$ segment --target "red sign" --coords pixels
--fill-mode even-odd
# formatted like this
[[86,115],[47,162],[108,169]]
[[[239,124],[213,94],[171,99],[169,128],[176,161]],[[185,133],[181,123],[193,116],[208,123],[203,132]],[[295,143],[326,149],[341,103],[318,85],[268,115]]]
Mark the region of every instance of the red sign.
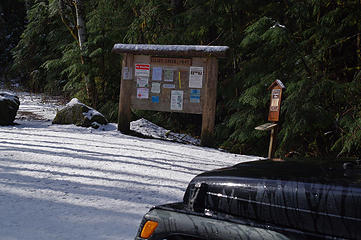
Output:
[[135,76],[149,77],[150,73],[150,64],[138,63],[140,64],[135,64]]
[[139,70],[137,69],[142,70],[150,70],[150,65],[148,64],[136,64],[136,69]]

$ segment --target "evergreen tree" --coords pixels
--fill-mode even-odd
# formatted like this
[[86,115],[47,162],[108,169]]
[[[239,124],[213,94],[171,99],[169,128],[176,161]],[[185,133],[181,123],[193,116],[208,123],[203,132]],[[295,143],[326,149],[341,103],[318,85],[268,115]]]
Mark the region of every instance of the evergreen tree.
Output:
[[0,3],[0,80],[8,81],[10,77],[9,75],[12,62],[11,49],[15,47],[23,30],[23,26],[25,14],[24,3],[19,0],[2,0]]
[[121,75],[120,60],[118,55],[111,53],[111,50],[115,44],[124,39],[133,15],[129,2],[130,1],[108,0],[99,0],[92,8],[88,14],[87,21],[88,36],[89,56],[91,60],[91,75],[94,76],[100,103],[100,111],[106,113],[108,120],[117,121],[117,109],[119,101],[119,91]]
[[[97,98],[97,103],[111,120],[116,120],[121,68],[119,56],[110,53],[114,43],[188,44],[193,45],[228,45],[231,50],[227,59],[220,60],[217,103],[216,132],[218,144],[231,151],[249,154],[266,155],[269,134],[254,130],[255,126],[264,123],[267,119],[269,96],[268,86],[278,78],[286,85],[282,107],[277,156],[283,156],[293,150],[309,156],[334,156],[339,155],[354,156],[360,153],[361,145],[360,68],[361,64],[360,37],[361,28],[359,19],[361,8],[361,1],[303,0],[272,1],[258,0],[227,0],[223,1],[205,0],[175,0],[163,1],[157,0],[143,1],[95,0],[83,1],[83,26],[86,31],[86,40],[80,45],[76,19],[77,8],[72,4],[80,1],[66,0],[29,0],[28,23],[14,52],[14,67],[28,80],[28,86],[48,90],[56,89],[90,103]],[[139,116],[150,116],[164,126],[183,131],[187,128],[195,134],[200,133],[200,116],[165,113],[148,113],[138,112]],[[96,97],[89,93],[90,85],[96,93]],[[90,81],[83,81],[85,74]]]
[[51,29],[52,26],[49,23],[49,15],[48,6],[46,1],[35,1],[27,12],[27,24],[19,42],[13,50],[14,62],[13,69],[22,75],[23,84],[33,91],[41,91],[46,84],[46,73],[42,67],[41,69],[41,64],[48,58],[49,54],[53,54],[53,49],[48,48],[47,34]]
[[[289,151],[296,151],[313,156],[330,155],[337,155],[336,146],[331,148],[343,130],[340,129],[340,115],[348,101],[345,97],[349,94],[351,88],[347,86],[349,82],[357,72],[341,66],[353,65],[357,64],[356,45],[352,43],[360,30],[360,25],[356,20],[360,10],[359,3],[352,1],[341,2],[325,1],[290,1],[280,8],[288,10],[282,15],[268,4],[267,15],[274,17],[263,17],[247,28],[245,32],[245,36],[241,43],[242,68],[236,76],[235,80],[241,83],[240,96],[229,100],[228,105],[234,112],[226,121],[226,125],[235,131],[227,140],[225,145],[240,148],[246,152],[256,153],[265,148],[265,142],[258,142],[262,134],[254,131],[253,127],[265,121],[269,99],[266,88],[271,82],[278,78],[286,84],[287,89],[285,93],[286,98],[283,103],[280,137],[278,154],[282,156]],[[359,98],[354,98],[352,102],[359,103]],[[351,156],[356,153],[350,151]]]

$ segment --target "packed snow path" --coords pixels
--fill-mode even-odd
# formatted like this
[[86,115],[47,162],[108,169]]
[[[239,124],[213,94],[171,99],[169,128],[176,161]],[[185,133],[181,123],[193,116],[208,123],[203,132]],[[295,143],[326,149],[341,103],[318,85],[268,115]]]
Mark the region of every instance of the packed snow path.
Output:
[[143,139],[124,135],[118,132],[115,125],[110,124],[105,131],[89,129],[73,126],[52,125],[47,119],[54,117],[56,105],[39,103],[41,98],[34,98],[20,94],[21,104],[19,112],[31,112],[40,117],[32,118],[21,117],[16,121],[20,125],[0,127],[0,240],[27,240],[84,239],[88,240],[117,239],[134,239],[137,229],[142,217],[151,206],[171,202],[181,201],[188,182],[197,174],[203,171],[232,165],[244,161],[258,159],[253,157],[231,154],[212,149],[157,140]]

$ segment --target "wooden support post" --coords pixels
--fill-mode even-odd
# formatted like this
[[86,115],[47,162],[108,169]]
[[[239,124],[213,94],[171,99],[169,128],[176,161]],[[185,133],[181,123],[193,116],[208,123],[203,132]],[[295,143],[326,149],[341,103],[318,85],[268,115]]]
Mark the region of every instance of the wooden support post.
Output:
[[276,137],[277,137],[278,126],[277,125],[275,126],[271,129],[270,139],[268,155],[268,159],[273,159],[275,150]]
[[218,63],[216,57],[211,57],[207,59],[206,70],[206,76],[204,90],[204,94],[202,110],[202,121],[201,144],[204,146],[212,146],[214,142],[213,131],[215,123],[216,104],[217,90],[218,67]]
[[133,72],[134,59],[134,55],[126,53],[127,54],[123,54],[122,69],[121,83],[120,90],[119,107],[118,116],[118,130],[121,132],[126,134],[130,132],[131,111],[130,107],[131,103],[131,95],[134,75]]

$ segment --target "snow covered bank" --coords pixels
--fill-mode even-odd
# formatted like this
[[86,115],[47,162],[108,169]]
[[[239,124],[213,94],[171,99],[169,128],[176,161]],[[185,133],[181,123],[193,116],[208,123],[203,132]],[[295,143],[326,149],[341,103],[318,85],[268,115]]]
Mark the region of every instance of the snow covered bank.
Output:
[[137,120],[130,123],[130,128],[131,130],[142,134],[142,135],[151,137],[156,139],[160,139],[183,143],[195,145],[200,145],[200,140],[192,137],[188,135],[171,132],[171,131],[158,126],[155,124],[147,120],[142,118],[142,119]]
[[[171,202],[181,201],[188,182],[197,174],[203,171],[232,165],[240,162],[254,160],[258,158],[226,153],[212,149],[157,140],[143,139],[124,135],[118,132],[115,124],[108,125],[108,131],[96,130],[69,125],[65,126],[51,125],[50,121],[29,120],[17,119],[18,126],[0,127],[0,239],[11,240],[85,239],[89,240],[114,239],[133,239],[142,216],[151,206]],[[48,106],[35,101],[20,104],[20,110],[30,110],[45,118],[52,118]]]

